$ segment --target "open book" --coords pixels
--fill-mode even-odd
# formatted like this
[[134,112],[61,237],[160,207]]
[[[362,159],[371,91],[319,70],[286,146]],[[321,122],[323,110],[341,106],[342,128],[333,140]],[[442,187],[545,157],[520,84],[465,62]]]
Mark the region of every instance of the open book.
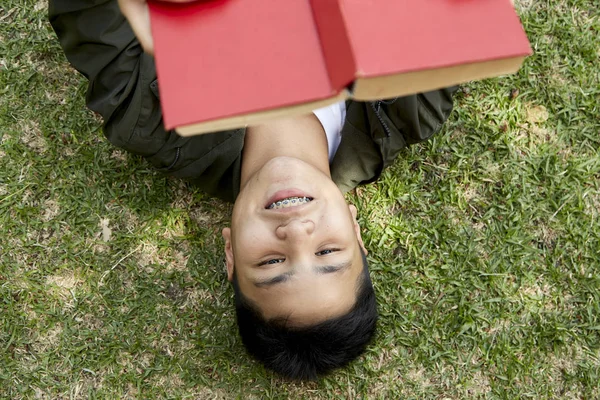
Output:
[[153,1],[149,3],[159,86],[165,127],[185,136],[246,126],[282,116],[306,114],[315,109],[349,98],[364,101],[390,98],[437,89],[473,80],[513,73],[518,70],[531,48],[510,0],[201,0],[196,2],[181,4]]

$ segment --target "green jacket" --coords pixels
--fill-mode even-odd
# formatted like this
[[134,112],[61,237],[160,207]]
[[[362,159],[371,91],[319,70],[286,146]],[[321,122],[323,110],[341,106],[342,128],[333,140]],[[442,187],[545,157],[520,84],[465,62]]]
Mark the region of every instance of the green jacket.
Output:
[[[160,170],[170,175],[188,180],[202,188],[205,192],[232,202],[239,192],[242,147],[244,143],[245,130],[241,129],[185,138],[179,136],[173,131],[166,131],[163,126],[155,67],[152,57],[144,53],[127,22],[121,14],[116,0],[49,0],[49,18],[69,62],[90,81],[87,93],[87,106],[104,118],[104,132],[109,141],[116,146],[143,157]],[[449,88],[421,94],[403,97],[388,101],[366,102],[347,101],[347,120],[343,128],[341,143],[331,165],[332,178],[344,192],[378,178],[384,168],[392,163],[401,149],[408,145],[426,140],[439,130],[452,111],[452,96],[456,88]],[[376,38],[372,40],[386,40],[394,46],[394,38]]]

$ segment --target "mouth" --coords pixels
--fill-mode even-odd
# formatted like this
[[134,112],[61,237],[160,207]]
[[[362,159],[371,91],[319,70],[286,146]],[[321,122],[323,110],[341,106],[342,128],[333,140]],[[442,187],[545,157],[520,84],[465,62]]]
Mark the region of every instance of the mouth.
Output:
[[265,205],[265,209],[272,210],[277,210],[287,208],[295,207],[303,205],[310,203],[313,199],[313,197],[301,190],[295,189],[284,189],[286,190],[281,190],[273,194],[267,201]]
[[293,196],[295,197],[291,197],[285,198],[269,204],[266,208],[271,210],[275,210],[287,208],[295,207],[306,204],[312,201],[314,199],[310,197],[299,197]]

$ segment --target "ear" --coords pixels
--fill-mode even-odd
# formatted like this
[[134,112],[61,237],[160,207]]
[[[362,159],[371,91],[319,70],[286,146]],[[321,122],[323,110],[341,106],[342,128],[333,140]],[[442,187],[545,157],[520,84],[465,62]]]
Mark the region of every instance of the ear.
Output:
[[231,235],[231,228],[224,228],[222,231],[222,235],[225,241],[225,249],[226,265],[227,279],[231,282],[233,278],[234,268],[234,257],[232,248]]
[[352,215],[353,219],[354,228],[357,239],[365,255],[368,255],[368,252],[365,247],[362,239],[360,227],[357,221],[357,208],[353,205],[349,205],[349,208]]

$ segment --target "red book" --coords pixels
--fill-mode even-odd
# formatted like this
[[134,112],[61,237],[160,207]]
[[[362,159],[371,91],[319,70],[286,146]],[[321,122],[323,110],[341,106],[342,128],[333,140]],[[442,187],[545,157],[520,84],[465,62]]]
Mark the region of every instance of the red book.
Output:
[[343,99],[376,100],[422,92],[474,80],[516,72],[531,48],[510,0],[207,0],[183,4],[155,1],[150,3],[156,62],[165,127],[186,135],[236,128],[282,116],[302,114]]

